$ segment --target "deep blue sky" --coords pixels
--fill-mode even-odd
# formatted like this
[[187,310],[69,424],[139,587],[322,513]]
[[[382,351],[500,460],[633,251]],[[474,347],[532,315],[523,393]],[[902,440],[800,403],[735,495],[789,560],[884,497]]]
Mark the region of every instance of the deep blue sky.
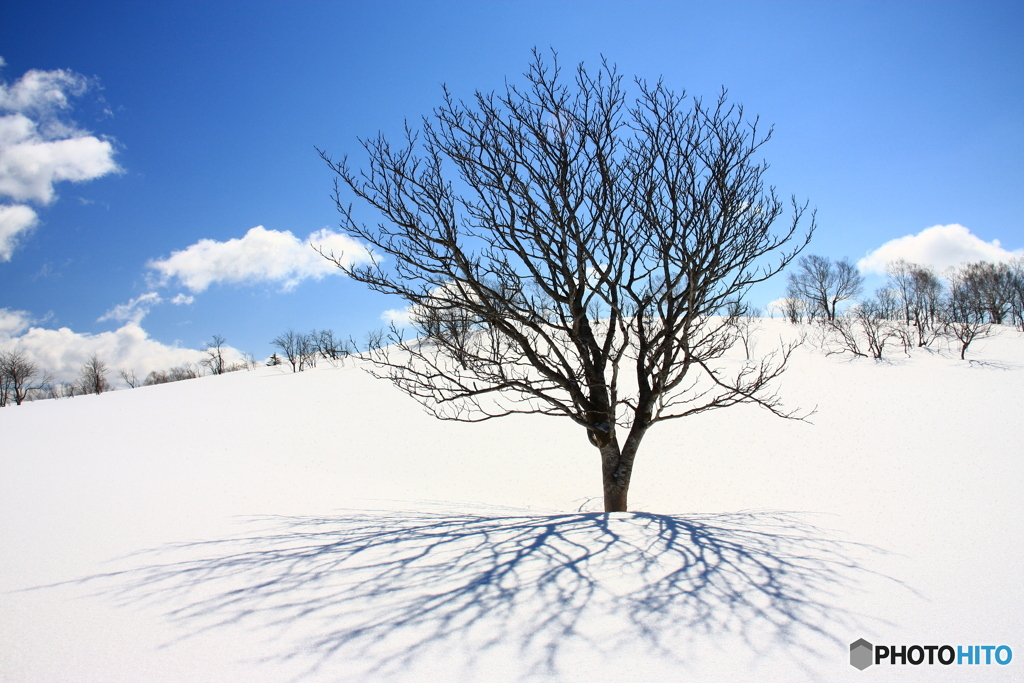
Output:
[[[154,340],[195,348],[216,332],[240,349],[267,356],[271,338],[286,328],[332,327],[337,333],[358,335],[380,324],[380,312],[398,305],[337,276],[305,280],[285,292],[280,281],[220,282],[194,293],[174,282],[155,288],[148,263],[206,239],[224,242],[259,226],[303,237],[338,224],[329,194],[332,178],[313,146],[359,159],[357,137],[398,133],[405,118],[416,120],[439,103],[442,82],[464,97],[520,78],[534,46],[557,49],[564,66],[608,56],[625,75],[664,79],[675,88],[710,99],[725,85],[732,99],[776,129],[763,151],[779,193],[811,200],[820,226],[809,251],[857,260],[888,241],[938,225],[961,224],[982,241],[1000,240],[1009,251],[1024,247],[1024,8],[1020,2],[178,2],[171,3],[7,1],[0,24],[1,79],[11,86],[27,71],[65,69],[94,78],[94,86],[61,114],[81,128],[113,142],[121,172],[82,183],[59,182],[52,204],[28,203],[40,217],[36,228],[20,237],[9,261],[0,262],[0,308],[25,312],[42,328],[70,327],[77,334],[96,334],[123,326],[117,319],[97,320],[116,305],[156,290],[163,299],[140,323]],[[761,305],[782,293],[781,279],[755,294]],[[178,293],[193,294],[193,303],[178,306],[165,302]]]

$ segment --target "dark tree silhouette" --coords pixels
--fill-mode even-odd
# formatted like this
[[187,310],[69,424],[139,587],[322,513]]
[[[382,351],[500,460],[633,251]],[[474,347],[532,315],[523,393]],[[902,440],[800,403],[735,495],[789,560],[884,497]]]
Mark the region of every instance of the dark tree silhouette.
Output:
[[[458,101],[445,89],[443,104],[397,147],[382,136],[362,143],[369,155],[369,170],[359,171],[320,152],[336,175],[335,197],[345,231],[368,243],[380,258],[365,266],[349,265],[340,255],[325,254],[353,279],[407,301],[418,338],[411,340],[393,325],[388,346],[362,354],[386,377],[442,419],[477,421],[519,412],[564,416],[581,426],[600,454],[606,511],[625,511],[633,462],[648,428],[659,422],[749,402],[789,418],[772,386],[786,365],[791,346],[733,367],[715,362],[736,342],[738,332],[723,308],[788,264],[808,242],[815,221],[796,239],[807,207],[793,200],[791,217],[779,232],[772,227],[785,212],[782,200],[762,181],[768,165],[756,159],[770,135],[722,95],[710,104],[638,79],[639,96],[629,103],[616,69],[605,62],[595,75],[580,65],[569,83],[536,53],[524,87],[507,85],[502,94],[477,93],[470,102]],[[355,195],[384,218],[366,225],[343,198],[343,190]]]

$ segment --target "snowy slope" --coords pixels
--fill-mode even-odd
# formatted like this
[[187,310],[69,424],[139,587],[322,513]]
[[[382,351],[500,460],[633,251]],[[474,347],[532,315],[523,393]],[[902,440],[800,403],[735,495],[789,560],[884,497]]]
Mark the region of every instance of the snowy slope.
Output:
[[[972,347],[973,363],[924,351],[883,364],[798,350],[780,388],[788,406],[818,407],[809,423],[785,421],[745,406],[655,426],[638,456],[630,494],[632,513],[600,515],[600,464],[580,429],[562,420],[523,415],[474,425],[435,421],[410,399],[351,364],[293,374],[274,368],[0,410],[0,681],[557,680],[561,681],[1024,680],[1024,539],[1020,399],[1024,394],[1024,339],[1009,329]],[[878,665],[861,672],[849,666],[848,643],[862,637],[876,644],[1009,645],[1015,657],[1007,666]],[[793,329],[770,319],[759,334],[758,351]]]

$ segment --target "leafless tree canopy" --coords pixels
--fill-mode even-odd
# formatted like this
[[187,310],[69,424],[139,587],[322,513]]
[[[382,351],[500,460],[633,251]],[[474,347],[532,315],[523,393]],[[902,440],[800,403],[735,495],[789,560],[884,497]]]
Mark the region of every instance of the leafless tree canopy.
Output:
[[40,374],[39,366],[21,351],[12,350],[10,351],[0,351],[0,407],[5,406],[12,402],[20,406],[29,396],[34,387],[33,382]]
[[[281,350],[294,372],[300,372],[306,369],[316,367],[318,358],[336,365],[352,352],[353,342],[336,338],[332,329],[313,330],[308,333],[303,333],[290,329],[271,340],[272,345]],[[282,363],[276,352],[268,365],[278,365]]]
[[201,376],[201,369],[193,364],[187,363],[180,366],[174,367],[167,370],[155,370],[150,372],[147,376],[144,382],[144,386],[149,386],[197,378]]
[[832,262],[829,258],[815,255],[800,257],[796,270],[790,273],[786,296],[791,299],[800,299],[807,303],[806,311],[810,318],[821,317],[830,321],[836,320],[838,303],[855,299],[861,293],[863,280],[856,268],[848,259]]
[[137,388],[143,383],[138,378],[134,370],[130,368],[119,368],[119,374],[124,382],[126,383],[129,388]]
[[[756,403],[787,417],[770,385],[785,367],[789,347],[726,371],[715,362],[736,342],[737,330],[724,310],[753,284],[775,275],[805,247],[815,222],[795,200],[781,230],[773,229],[786,208],[763,179],[767,166],[757,158],[770,135],[723,95],[709,104],[672,91],[662,83],[637,82],[639,97],[629,102],[616,69],[606,63],[594,74],[580,66],[569,80],[536,54],[524,87],[507,85],[503,93],[477,93],[471,101],[456,100],[446,89],[443,104],[398,146],[381,137],[364,142],[370,166],[361,171],[321,153],[336,175],[335,197],[344,228],[385,258],[353,267],[336,254],[327,255],[353,279],[407,300],[419,338],[410,340],[393,327],[389,346],[369,354],[379,371],[441,418],[469,421],[523,412],[565,416],[582,426],[601,454],[606,510],[624,510],[634,457],[647,430],[657,422],[742,403]],[[366,225],[342,196],[350,192],[377,211],[384,221]]]
[[83,365],[79,376],[78,385],[79,391],[84,394],[100,394],[110,389],[111,385],[107,377],[108,368],[105,362],[100,359],[97,354],[93,354]]
[[224,357],[224,347],[226,340],[223,336],[215,334],[210,342],[205,345],[204,349],[205,357],[199,362],[202,366],[208,368],[213,375],[220,375],[230,371],[229,366]]
[[842,292],[859,292],[860,278],[833,267],[829,259],[817,256],[801,257],[799,270],[790,276],[788,295],[781,307],[791,322],[798,323],[805,318],[822,323],[818,340],[829,353],[848,353],[882,360],[887,343],[900,344],[908,354],[913,347],[927,347],[940,340],[956,346],[962,360],[973,342],[991,334],[1001,325],[1012,323],[1024,331],[1024,258],[1019,257],[1005,263],[973,262],[949,268],[941,277],[928,267],[902,260],[887,263],[888,282],[873,297],[860,302],[840,314],[828,309],[828,303],[850,298]]

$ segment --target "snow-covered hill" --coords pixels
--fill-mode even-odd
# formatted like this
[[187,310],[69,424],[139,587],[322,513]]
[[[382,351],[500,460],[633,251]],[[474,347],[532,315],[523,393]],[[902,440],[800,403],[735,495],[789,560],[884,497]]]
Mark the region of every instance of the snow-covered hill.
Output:
[[[1024,471],[1020,417],[1024,383],[1024,338],[1006,329],[971,348],[969,361],[923,351],[884,364],[798,349],[779,389],[788,406],[818,407],[809,423],[782,420],[754,407],[739,407],[655,426],[638,456],[630,493],[632,513],[601,514],[599,459],[580,429],[564,420],[523,415],[474,425],[435,421],[410,399],[351,364],[294,374],[275,368],[0,409],[0,681],[163,681],[554,680],[565,681],[1024,680]],[[849,644],[862,637],[878,645],[1008,645],[1015,657],[1008,665],[878,665],[861,672],[849,664]],[[758,334],[758,351],[793,328],[769,319]]]

